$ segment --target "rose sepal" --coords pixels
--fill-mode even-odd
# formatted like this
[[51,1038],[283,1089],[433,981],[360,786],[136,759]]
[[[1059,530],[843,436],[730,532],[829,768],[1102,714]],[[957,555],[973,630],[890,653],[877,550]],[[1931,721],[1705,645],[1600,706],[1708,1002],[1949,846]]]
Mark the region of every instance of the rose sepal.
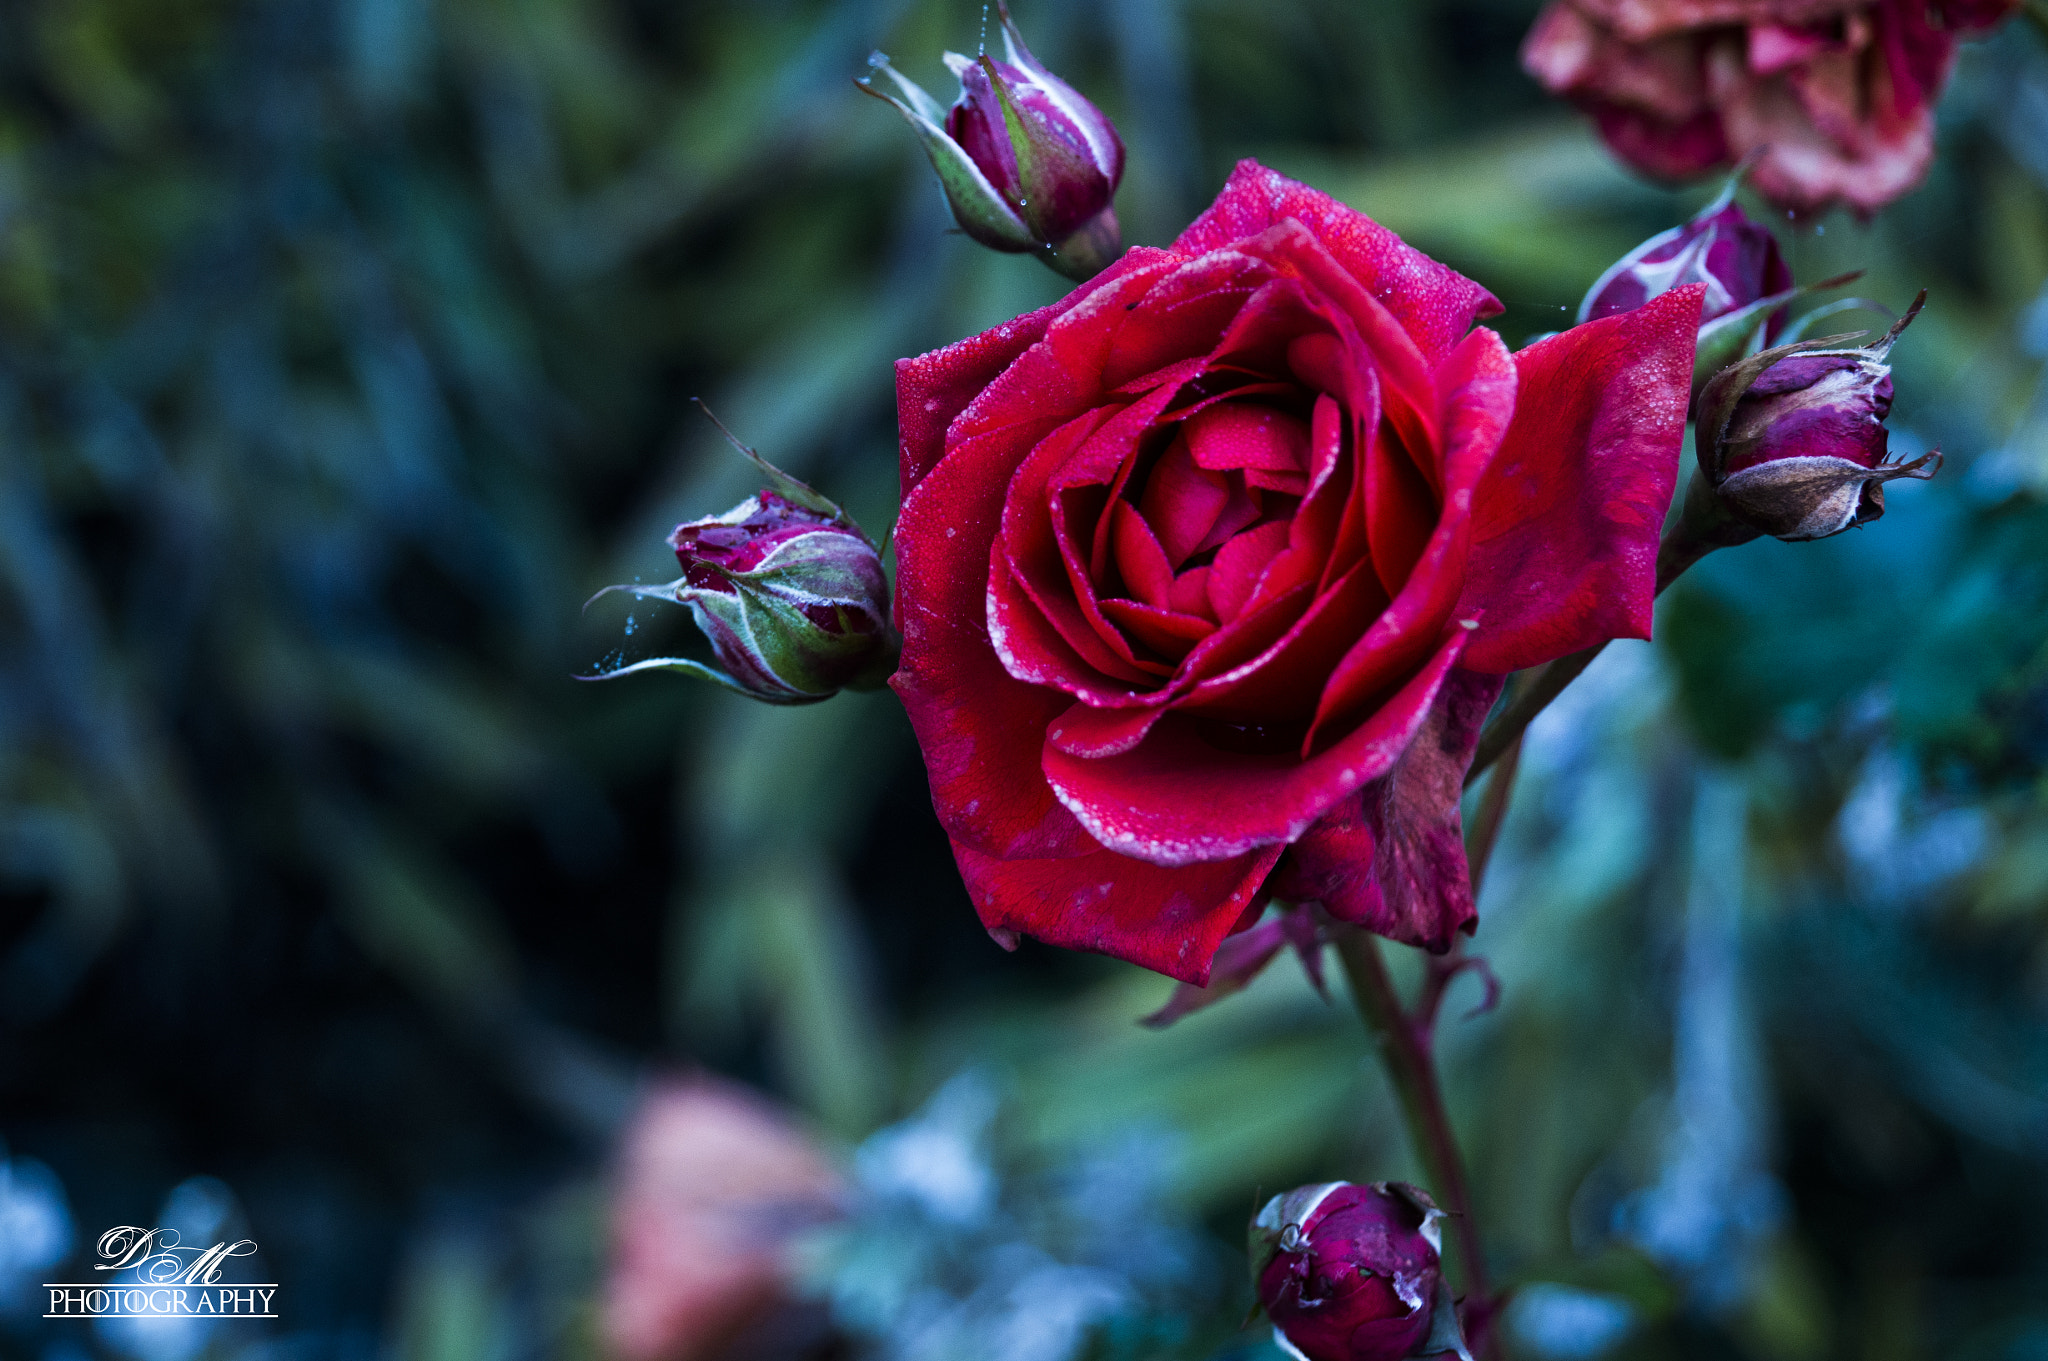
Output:
[[1719,372],[1762,349],[1775,311],[1802,297],[1851,284],[1865,273],[1859,269],[1813,284],[1802,285],[1775,293],[1705,322],[1698,331],[1693,388],[1698,395]]
[[1431,1317],[1429,1331],[1411,1355],[1417,1358],[1450,1355],[1461,1361],[1476,1361],[1467,1344],[1458,1306],[1447,1287],[1438,1291]]
[[1293,1251],[1298,1246],[1303,1226],[1321,1203],[1348,1183],[1339,1181],[1301,1186],[1291,1191],[1273,1196],[1248,1225],[1247,1251],[1254,1283],[1274,1256],[1281,1251]]
[[915,131],[961,229],[979,244],[1008,253],[1023,253],[1040,249],[1031,229],[962,148],[943,128],[944,113],[927,92],[896,70],[885,55],[877,51],[869,57],[870,68],[888,75],[902,93],[900,97],[874,85],[871,77],[855,79],[855,87],[894,106]]

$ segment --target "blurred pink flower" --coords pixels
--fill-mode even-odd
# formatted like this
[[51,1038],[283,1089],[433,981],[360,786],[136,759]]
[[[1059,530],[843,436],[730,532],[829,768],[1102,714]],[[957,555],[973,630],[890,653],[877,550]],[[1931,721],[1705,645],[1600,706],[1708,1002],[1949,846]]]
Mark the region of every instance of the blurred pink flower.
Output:
[[2018,0],[1552,0],[1524,42],[1523,65],[1553,93],[1570,98],[1592,116],[1612,151],[1638,169],[1665,180],[1695,177],[1761,152],[1750,183],[1786,210],[1813,212],[1841,202],[1866,215],[1910,189],[1922,179],[1933,156],[1933,106],[1948,78],[1959,38],[1988,31],[2017,7]]
[[657,1087],[645,1100],[623,1139],[611,1213],[612,1258],[604,1288],[601,1328],[610,1349],[621,1361],[690,1361],[720,1355],[736,1338],[789,1307],[787,1252],[795,1234],[836,1214],[841,1181],[817,1147],[778,1109],[742,1088],[703,1077]]

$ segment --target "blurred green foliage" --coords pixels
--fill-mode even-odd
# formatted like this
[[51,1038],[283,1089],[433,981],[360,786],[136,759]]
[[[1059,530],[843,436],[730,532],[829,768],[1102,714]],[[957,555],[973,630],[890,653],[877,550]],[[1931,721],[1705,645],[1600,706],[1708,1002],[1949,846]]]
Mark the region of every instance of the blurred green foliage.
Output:
[[[1048,1150],[1100,1147],[1136,1123],[1177,1130],[1169,1193],[1229,1242],[1258,1196],[1305,1179],[1415,1175],[1357,1023],[1283,964],[1241,997],[1157,1035],[1134,1026],[1169,986],[1130,968],[982,938],[932,819],[909,730],[886,694],[779,712],[661,678],[578,684],[609,653],[689,644],[680,612],[578,604],[606,581],[667,577],[666,530],[752,492],[749,471],[687,407],[700,395],[748,442],[882,526],[894,502],[891,362],[1051,300],[1060,282],[1030,261],[980,253],[956,234],[911,138],[848,82],[877,45],[920,80],[977,37],[980,4],[901,0],[21,0],[0,8],[0,1023],[0,1132],[62,1175],[82,1234],[147,1218],[167,1187],[200,1170],[230,1182],[297,1302],[284,1326],[306,1351],[459,1359],[589,1352],[598,1169],[644,1072],[707,1063],[773,1088],[839,1141],[907,1112],[962,1066],[990,1065],[1012,1089],[1017,1137]],[[1937,482],[1897,486],[1883,522],[1820,545],[1757,544],[1710,560],[1669,595],[1656,646],[1618,646],[1536,730],[1477,938],[1507,987],[1496,1013],[1445,1027],[1450,1087],[1495,1249],[1510,1280],[1570,1285],[1623,1321],[1612,1344],[1639,1356],[2031,1358],[2048,1341],[2048,427],[2048,49],[2019,27],[1965,54],[1930,183],[1879,217],[1783,226],[1800,277],[1868,268],[1861,291],[1896,306],[1926,285],[1934,302],[1899,351],[1896,448],[1949,453]],[[1705,198],[1635,182],[1516,70],[1525,0],[1017,0],[1033,48],[1116,118],[1132,151],[1119,209],[1132,242],[1167,241],[1246,154],[1319,184],[1495,289],[1509,343],[1555,327],[1606,263]],[[1518,1323],[1529,1355],[1561,1352],[1535,1307]]]

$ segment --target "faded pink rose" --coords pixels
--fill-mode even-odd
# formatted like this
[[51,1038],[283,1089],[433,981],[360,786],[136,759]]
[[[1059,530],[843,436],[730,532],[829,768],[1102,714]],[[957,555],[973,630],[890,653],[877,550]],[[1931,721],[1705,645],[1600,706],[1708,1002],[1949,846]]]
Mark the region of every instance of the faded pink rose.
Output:
[[1574,101],[1592,116],[1611,149],[1637,169],[1661,179],[1698,177],[1760,152],[1751,184],[1787,210],[1814,213],[1840,202],[1867,214],[1911,189],[1924,175],[1933,156],[1933,106],[1951,71],[1958,39],[1988,31],[2017,7],[2017,0],[1553,0],[1523,44],[1523,65],[1551,91]]
[[814,1143],[768,1102],[743,1088],[699,1077],[654,1090],[633,1118],[623,1141],[611,1214],[612,1258],[605,1285],[599,1321],[608,1352],[621,1361],[705,1361],[722,1354],[740,1335],[755,1336],[798,1308],[790,1301],[787,1254],[796,1233],[835,1214],[840,1185],[836,1174]]

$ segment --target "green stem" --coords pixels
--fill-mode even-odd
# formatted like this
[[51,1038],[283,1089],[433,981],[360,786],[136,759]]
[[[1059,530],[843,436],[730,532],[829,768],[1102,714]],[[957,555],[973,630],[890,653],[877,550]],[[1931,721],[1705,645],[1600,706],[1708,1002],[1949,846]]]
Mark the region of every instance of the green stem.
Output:
[[1476,903],[1502,826],[1514,786],[1522,748],[1522,733],[1517,733],[1507,745],[1484,795],[1467,838],[1468,875],[1473,899]]
[[1361,1015],[1372,1032],[1405,1117],[1409,1136],[1430,1183],[1428,1189],[1454,1220],[1467,1296],[1490,1306],[1492,1294],[1478,1228],[1473,1216],[1464,1166],[1442,1097],[1429,1034],[1433,1017],[1411,1016],[1402,1006],[1373,935],[1359,928],[1342,928],[1334,941]]

